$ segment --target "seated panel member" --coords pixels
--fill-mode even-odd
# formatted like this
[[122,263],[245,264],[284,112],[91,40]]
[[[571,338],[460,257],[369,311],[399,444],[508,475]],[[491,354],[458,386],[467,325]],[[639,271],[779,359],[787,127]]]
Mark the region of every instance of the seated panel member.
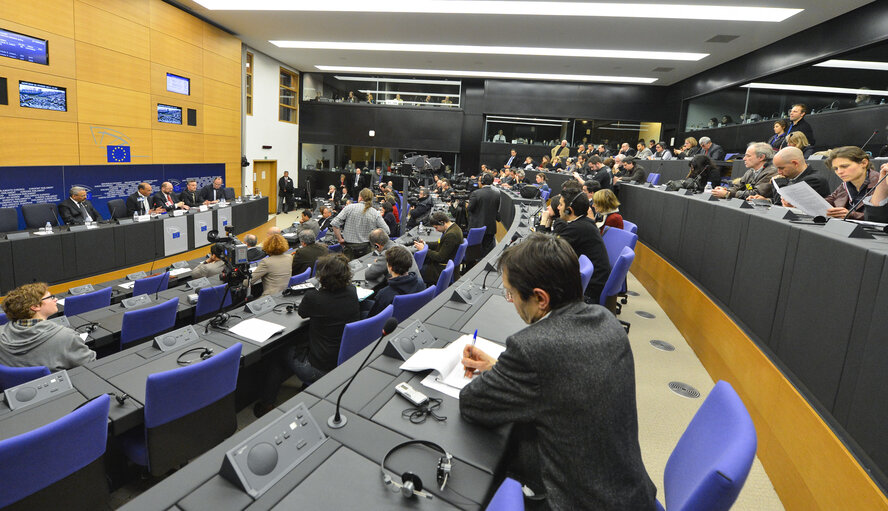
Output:
[[385,251],[385,261],[389,276],[386,287],[377,292],[374,298],[374,303],[367,317],[372,317],[391,304],[396,296],[417,293],[426,289],[425,283],[419,278],[419,274],[411,271],[416,266],[414,256],[408,249],[401,245],[396,245]]
[[[426,255],[421,272],[423,280],[429,285],[436,285],[441,272],[445,269],[448,260],[453,259],[459,246],[463,240],[463,233],[459,226],[454,223],[447,214],[439,211],[432,214],[429,220],[431,226],[438,232],[443,233],[440,240],[434,248],[430,247]],[[422,250],[426,244],[421,240],[416,240],[414,245],[417,250]],[[457,269],[455,275],[459,274]]]
[[170,212],[180,208],[183,209],[190,209],[184,202],[179,200],[178,196],[173,192],[173,185],[169,182],[163,182],[161,185],[160,191],[152,196],[152,207],[156,210],[163,210]]
[[144,215],[154,213],[160,214],[165,210],[162,208],[153,208],[151,201],[152,186],[147,183],[143,182],[138,184],[136,192],[127,197],[126,202],[127,211],[129,215],[137,214]]
[[58,208],[61,217],[66,225],[82,225],[89,221],[101,221],[103,219],[87,198],[87,193],[84,188],[75,186],[69,190],[69,198],[59,203]]
[[848,218],[856,220],[863,220],[865,216],[864,206],[862,199],[878,183],[879,173],[875,171],[868,154],[858,147],[852,146],[845,146],[831,150],[826,161],[827,166],[832,169],[843,183],[824,199],[833,207],[827,209],[827,216],[833,218],[844,218],[851,209],[852,211]]
[[224,254],[224,249],[222,245],[215,243],[210,248],[210,252],[205,260],[196,266],[192,271],[192,278],[197,279],[203,277],[210,277],[221,274],[225,268],[225,264],[222,258]]
[[463,418],[491,428],[513,423],[512,438],[515,444],[514,454],[505,462],[505,469],[538,495],[540,509],[655,510],[656,488],[648,475],[640,453],[633,355],[625,332],[614,316],[601,306],[583,304],[577,256],[565,240],[537,233],[504,251],[498,262],[506,295],[528,327],[506,338],[506,348],[497,360],[471,344],[464,349],[462,362],[472,381],[460,391],[459,407]]
[[192,208],[199,207],[203,202],[198,191],[196,182],[193,178],[186,181],[186,189],[179,195],[179,199],[182,201],[183,205]]
[[73,368],[95,360],[97,354],[88,348],[76,331],[46,319],[58,313],[57,298],[50,293],[45,283],[31,283],[19,287],[9,292],[1,305],[10,322],[0,327],[0,364],[12,367],[46,366],[51,372]]
[[328,250],[327,246],[321,243],[317,243],[315,233],[309,229],[304,229],[298,235],[300,246],[292,254],[292,266],[291,275],[298,275],[302,273],[307,269],[313,267],[318,259],[328,254]]
[[203,204],[214,204],[225,198],[224,193],[223,181],[221,177],[216,177],[211,184],[204,186],[200,192],[200,196],[203,201]]

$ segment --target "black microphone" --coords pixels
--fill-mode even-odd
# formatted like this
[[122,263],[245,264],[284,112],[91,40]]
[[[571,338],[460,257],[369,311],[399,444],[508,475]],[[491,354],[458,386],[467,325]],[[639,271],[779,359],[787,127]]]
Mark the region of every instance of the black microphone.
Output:
[[491,272],[496,270],[495,266],[490,262],[487,262],[485,268],[484,267],[485,274],[484,278],[482,282],[482,290],[486,290],[486,280],[489,275]]
[[373,347],[340,393],[337,399],[335,414],[329,418],[327,422],[328,426],[334,429],[338,429],[344,427],[347,422],[347,417],[340,415],[340,405],[342,397],[356,377],[357,375],[367,362],[382,340],[389,334],[397,328],[398,324],[398,320],[391,316],[385,323],[382,330],[382,334],[379,339]]
[[862,197],[849,209],[847,214],[841,220],[846,220],[863,202],[866,198],[870,196],[875,190],[888,176],[886,173],[886,176],[881,178],[876,184],[876,185],[866,192],[866,194]]
[[865,147],[875,136],[879,131],[878,129],[877,129],[873,131],[873,132],[867,140],[861,147],[861,149],[865,151]]

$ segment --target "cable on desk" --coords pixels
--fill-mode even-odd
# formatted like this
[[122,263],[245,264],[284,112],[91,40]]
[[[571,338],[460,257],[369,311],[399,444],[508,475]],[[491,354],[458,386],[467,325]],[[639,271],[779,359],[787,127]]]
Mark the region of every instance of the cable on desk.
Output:
[[435,412],[442,404],[443,400],[440,398],[429,398],[428,402],[419,406],[406,409],[402,412],[402,418],[408,419],[413,424],[423,424],[429,416],[433,417],[436,420],[442,422],[447,420],[447,417],[439,415]]

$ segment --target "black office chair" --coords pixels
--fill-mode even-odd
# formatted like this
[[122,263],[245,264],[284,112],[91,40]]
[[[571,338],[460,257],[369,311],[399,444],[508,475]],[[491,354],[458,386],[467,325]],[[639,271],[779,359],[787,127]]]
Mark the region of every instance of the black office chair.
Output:
[[233,187],[227,187],[225,188],[224,189],[224,196],[226,200],[233,200],[236,198],[235,193],[235,191]]
[[18,218],[16,208],[0,208],[0,232],[9,232],[18,230]]
[[126,207],[124,199],[114,199],[107,202],[109,212],[111,219],[125,218],[128,216]]
[[28,228],[42,228],[48,222],[53,226],[59,226],[57,205],[53,203],[42,203],[40,204],[23,204],[21,207],[25,223]]

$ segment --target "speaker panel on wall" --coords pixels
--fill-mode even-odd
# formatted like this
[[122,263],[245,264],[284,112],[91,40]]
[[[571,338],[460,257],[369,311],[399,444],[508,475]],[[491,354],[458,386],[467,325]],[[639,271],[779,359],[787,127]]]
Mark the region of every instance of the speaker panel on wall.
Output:
[[187,108],[187,125],[192,126],[196,126],[197,124],[196,113],[196,109]]
[[4,77],[0,77],[0,105],[8,105],[7,83],[7,79]]

